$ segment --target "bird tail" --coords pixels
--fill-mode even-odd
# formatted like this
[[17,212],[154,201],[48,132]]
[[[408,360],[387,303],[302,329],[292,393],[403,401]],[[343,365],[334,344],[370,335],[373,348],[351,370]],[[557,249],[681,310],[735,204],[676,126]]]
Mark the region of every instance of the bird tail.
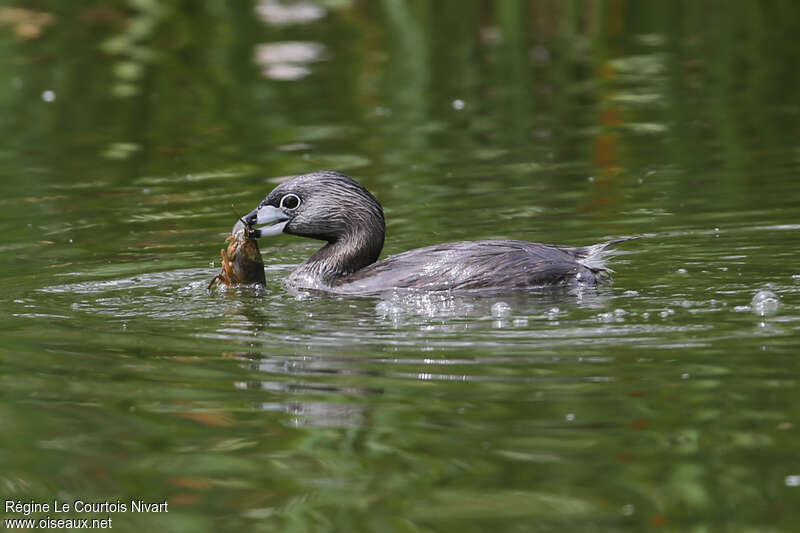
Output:
[[611,259],[625,252],[612,247],[622,243],[652,236],[648,234],[638,234],[640,235],[627,236],[576,249],[576,256],[579,263],[588,268],[594,271],[614,272],[611,268],[607,266],[607,262]]

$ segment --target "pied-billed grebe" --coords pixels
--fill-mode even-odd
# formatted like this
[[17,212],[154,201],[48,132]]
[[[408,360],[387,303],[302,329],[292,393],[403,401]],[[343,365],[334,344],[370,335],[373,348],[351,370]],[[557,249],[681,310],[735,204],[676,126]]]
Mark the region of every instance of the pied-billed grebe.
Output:
[[515,290],[572,285],[596,286],[598,279],[606,278],[609,270],[605,265],[609,246],[628,238],[582,247],[556,246],[516,240],[488,240],[445,243],[407,251],[376,262],[384,244],[385,222],[381,206],[372,194],[350,177],[334,171],[321,171],[293,177],[277,186],[257,207],[234,226],[234,234],[247,225],[263,226],[256,230],[256,237],[274,236],[283,233],[313,238],[327,243],[294,271],[286,281],[289,287],[351,294],[372,293],[401,288],[429,291],[460,290]]

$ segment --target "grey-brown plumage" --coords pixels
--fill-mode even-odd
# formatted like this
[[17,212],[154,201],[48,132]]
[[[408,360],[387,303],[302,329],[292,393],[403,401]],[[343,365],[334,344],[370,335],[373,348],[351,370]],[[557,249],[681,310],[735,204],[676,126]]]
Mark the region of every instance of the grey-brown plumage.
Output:
[[244,218],[249,224],[278,223],[262,229],[264,236],[282,232],[321,240],[327,243],[295,270],[287,280],[288,286],[351,294],[372,293],[398,288],[404,288],[428,291],[459,290],[515,290],[572,285],[594,286],[610,272],[604,262],[611,254],[608,247],[628,238],[582,247],[555,246],[516,240],[488,240],[445,243],[404,252],[376,262],[384,243],[385,223],[381,206],[367,190],[351,178],[337,172],[323,171],[294,177],[275,188],[256,209]]

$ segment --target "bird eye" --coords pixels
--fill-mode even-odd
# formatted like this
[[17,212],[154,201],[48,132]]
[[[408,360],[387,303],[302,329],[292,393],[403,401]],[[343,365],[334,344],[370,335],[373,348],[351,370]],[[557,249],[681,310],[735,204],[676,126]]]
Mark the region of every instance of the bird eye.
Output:
[[300,206],[301,201],[298,195],[292,194],[287,194],[281,198],[280,204],[280,208],[293,210]]

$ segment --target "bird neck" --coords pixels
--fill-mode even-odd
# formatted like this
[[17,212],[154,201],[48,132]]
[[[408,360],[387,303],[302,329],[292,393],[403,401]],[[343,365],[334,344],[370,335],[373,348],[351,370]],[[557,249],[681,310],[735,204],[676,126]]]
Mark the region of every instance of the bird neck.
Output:
[[297,269],[296,274],[310,275],[327,283],[333,283],[375,262],[378,258],[382,249],[384,238],[382,227],[380,232],[376,231],[371,232],[364,229],[356,230],[325,245],[315,253]]

